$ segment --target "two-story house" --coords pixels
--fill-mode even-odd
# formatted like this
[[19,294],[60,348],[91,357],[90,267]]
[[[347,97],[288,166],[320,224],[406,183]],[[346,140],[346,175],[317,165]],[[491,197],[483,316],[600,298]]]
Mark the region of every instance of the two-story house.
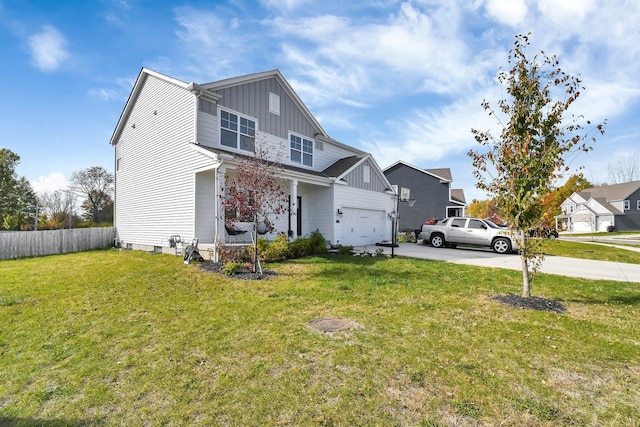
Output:
[[283,153],[281,164],[289,203],[288,213],[274,222],[276,233],[285,233],[293,238],[319,230],[329,244],[358,245],[374,244],[391,238],[391,214],[394,209],[394,196],[392,187],[371,155],[330,137],[277,69],[203,84],[189,83],[143,68],[137,79],[110,141],[115,150],[115,225],[119,242],[127,248],[149,250],[166,250],[171,236],[178,235],[187,240],[198,238],[201,243],[227,242],[229,238],[225,230],[224,210],[221,205],[225,176],[234,172],[239,156],[253,155],[257,140]]
[[425,221],[432,218],[442,218],[465,215],[466,202],[463,189],[451,189],[452,177],[450,168],[423,169],[403,161],[398,161],[383,170],[385,175],[390,183],[410,190],[410,198],[416,200],[412,207],[404,203],[399,204],[399,220],[398,230],[403,231],[412,231],[420,228]]
[[561,204],[561,214],[556,217],[556,227],[560,226],[564,230],[580,232],[607,231],[608,227],[613,227],[618,231],[631,230],[640,230],[640,180],[626,183],[589,188],[579,192],[575,192]]

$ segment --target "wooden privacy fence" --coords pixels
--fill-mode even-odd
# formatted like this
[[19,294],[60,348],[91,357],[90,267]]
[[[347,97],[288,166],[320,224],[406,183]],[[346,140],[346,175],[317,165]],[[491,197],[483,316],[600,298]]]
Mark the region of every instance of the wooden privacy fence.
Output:
[[16,231],[0,232],[0,260],[12,259],[23,257],[30,257],[77,252],[94,249],[107,248],[113,245],[115,234],[115,227],[97,227],[95,228],[87,228],[33,231]]

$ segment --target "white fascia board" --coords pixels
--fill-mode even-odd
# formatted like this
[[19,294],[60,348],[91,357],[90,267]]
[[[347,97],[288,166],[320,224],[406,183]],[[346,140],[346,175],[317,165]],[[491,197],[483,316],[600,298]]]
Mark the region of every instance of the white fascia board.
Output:
[[229,155],[226,155],[222,153],[215,153],[203,148],[197,143],[190,143],[190,147],[197,152],[206,156],[210,158],[215,162],[221,164],[225,161],[231,160],[233,157]]
[[190,83],[186,89],[192,93],[198,98],[203,98],[206,100],[216,103],[221,99],[220,95],[205,88],[201,85],[194,83]]
[[332,138],[328,136],[319,134],[315,138],[315,139],[326,144],[331,144],[344,149],[351,151],[356,155],[363,155],[368,153],[357,148],[346,144]]
[[291,171],[285,170],[283,174],[282,178],[292,180],[294,179],[305,183],[326,187],[330,187],[333,182],[331,179],[309,175],[302,173]]

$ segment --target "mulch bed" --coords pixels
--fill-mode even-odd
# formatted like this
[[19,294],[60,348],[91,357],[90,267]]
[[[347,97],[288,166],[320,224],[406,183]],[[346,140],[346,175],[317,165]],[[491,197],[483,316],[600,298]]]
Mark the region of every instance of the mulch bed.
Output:
[[236,274],[232,275],[226,275],[224,271],[224,263],[217,263],[209,261],[205,261],[200,264],[199,268],[206,271],[223,275],[230,278],[241,280],[263,280],[268,279],[276,275],[274,271],[263,269],[263,274],[261,275],[250,271],[246,268],[240,268]]
[[562,303],[549,299],[541,297],[525,297],[514,294],[502,294],[500,295],[494,295],[489,297],[491,299],[513,307],[524,309],[543,311],[547,311],[557,313],[563,313],[566,311],[566,307]]

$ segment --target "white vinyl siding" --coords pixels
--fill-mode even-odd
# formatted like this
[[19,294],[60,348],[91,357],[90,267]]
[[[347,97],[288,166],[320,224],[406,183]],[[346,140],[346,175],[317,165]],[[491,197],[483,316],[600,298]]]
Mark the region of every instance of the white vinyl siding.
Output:
[[149,75],[143,85],[123,129],[121,139],[126,142],[126,165],[118,174],[116,184],[116,210],[115,223],[119,238],[122,242],[153,246],[166,245],[169,237],[176,233],[187,239],[194,238],[194,224],[195,170],[210,165],[211,159],[191,149],[195,123],[196,99],[193,94],[176,85]]

